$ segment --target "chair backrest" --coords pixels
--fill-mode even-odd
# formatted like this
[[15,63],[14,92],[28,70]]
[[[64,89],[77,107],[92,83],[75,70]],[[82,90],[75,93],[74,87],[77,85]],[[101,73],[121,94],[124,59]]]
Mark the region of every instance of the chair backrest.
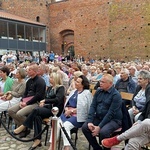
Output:
[[93,90],[95,85],[96,84],[90,84],[90,89]]
[[122,99],[128,100],[132,100],[133,96],[133,94],[131,93],[124,92],[120,92]]
[[90,84],[90,90],[93,96],[95,94],[96,90],[94,88],[95,84]]
[[94,95],[96,91],[96,90],[93,89],[92,92],[93,97]]

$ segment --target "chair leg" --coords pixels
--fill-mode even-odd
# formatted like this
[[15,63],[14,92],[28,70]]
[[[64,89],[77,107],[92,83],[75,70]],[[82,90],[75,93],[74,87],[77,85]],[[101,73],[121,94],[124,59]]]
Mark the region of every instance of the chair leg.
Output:
[[[6,121],[7,115],[6,116],[6,111],[2,111],[4,112],[1,112],[0,117],[2,121],[3,115],[5,117],[5,121]],[[1,124],[0,122],[0,126],[1,128]]]
[[76,146],[77,140],[78,138],[78,134],[77,136],[78,130],[77,133],[75,135],[75,148]]
[[89,147],[88,150],[92,149],[91,148],[91,145],[89,143]]
[[46,125],[46,133],[45,142],[45,146],[46,146],[48,135],[49,129],[49,125]]
[[10,126],[10,122],[11,123],[11,125],[13,120],[9,115],[8,122],[8,130]]

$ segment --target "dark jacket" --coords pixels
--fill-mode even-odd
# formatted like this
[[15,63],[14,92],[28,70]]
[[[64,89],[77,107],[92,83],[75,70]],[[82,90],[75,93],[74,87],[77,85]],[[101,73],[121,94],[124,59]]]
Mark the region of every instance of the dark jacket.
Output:
[[33,77],[35,78],[31,78],[27,81],[26,86],[25,92],[23,98],[30,97],[30,96],[34,96],[31,100],[26,103],[28,105],[30,105],[38,102],[42,100],[43,99],[44,99],[46,87],[46,84],[43,78],[42,78],[38,76]]
[[87,121],[88,123],[93,122],[96,117],[99,121],[99,125],[101,129],[104,125],[105,125],[112,120],[115,120],[122,121],[122,112],[121,108],[122,104],[122,100],[120,95],[118,91],[112,86],[108,91],[105,91],[101,89],[98,89],[95,94],[91,105],[90,108]]
[[[136,86],[135,82],[133,81],[131,77],[127,78],[129,79],[127,86],[127,92],[130,93],[134,93],[135,92]],[[120,82],[122,82],[122,79],[119,79],[116,83],[115,88],[119,91],[118,87],[119,87]]]
[[150,83],[149,83],[146,88],[145,91],[146,101],[145,106],[141,114],[138,119],[139,120],[143,121],[144,119],[149,118],[150,120]]
[[123,115],[122,124],[122,128],[121,133],[122,133],[129,129],[132,125],[132,124],[129,113],[124,103],[122,103],[122,111]]
[[46,107],[50,109],[50,112],[52,107],[57,107],[59,108],[59,112],[57,116],[60,116],[63,110],[64,106],[65,93],[65,89],[64,86],[61,86],[56,89],[55,90],[50,87],[48,88],[46,93],[45,96],[45,104],[50,104],[47,106]]

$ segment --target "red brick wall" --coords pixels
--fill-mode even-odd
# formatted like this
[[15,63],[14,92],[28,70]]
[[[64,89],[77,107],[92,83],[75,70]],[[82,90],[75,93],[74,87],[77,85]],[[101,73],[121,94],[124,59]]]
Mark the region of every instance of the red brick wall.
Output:
[[63,30],[74,30],[74,37],[71,36],[67,37],[67,43],[73,41],[76,55],[82,55],[86,57],[90,57],[97,58],[109,57],[111,58],[128,60],[133,59],[137,57],[144,59],[148,59],[150,55],[150,0],[133,0],[135,1],[127,0],[115,0],[111,2],[111,0],[68,0],[68,1],[51,4],[47,7],[45,5],[45,0],[8,0],[3,2],[2,7],[7,10],[11,13],[25,17],[35,21],[36,16],[40,16],[41,22],[45,24],[49,27],[47,33],[48,50],[53,50],[54,52],[61,53],[62,38],[60,34]]
[[115,0],[112,2],[108,0],[85,0],[68,0],[70,1],[50,5],[50,16],[51,20],[50,25],[52,38],[56,39],[51,44],[52,49],[58,49],[59,45],[58,41],[60,40],[59,33],[60,32],[65,29],[69,29],[74,30],[74,43],[76,55],[82,55],[88,57],[92,57],[96,58],[96,54],[98,58],[108,57],[118,59],[123,59],[127,60],[134,59],[137,57],[140,57],[147,60],[147,56],[150,57],[150,14],[150,1],[136,0],[131,2],[130,0]]

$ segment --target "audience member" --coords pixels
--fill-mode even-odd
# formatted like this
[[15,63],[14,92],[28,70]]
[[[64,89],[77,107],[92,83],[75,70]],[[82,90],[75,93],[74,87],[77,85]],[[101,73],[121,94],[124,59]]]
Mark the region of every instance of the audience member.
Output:
[[0,96],[3,96],[6,92],[11,91],[13,82],[13,79],[9,77],[10,70],[9,69],[7,66],[2,66],[0,69],[0,75],[1,79],[0,84]]
[[[22,98],[20,103],[15,105],[8,109],[8,114],[14,119],[15,123],[19,126],[24,122],[28,114],[29,115],[31,113],[34,108],[38,106],[39,101],[40,101],[44,98],[46,86],[45,82],[41,77],[37,76],[38,66],[35,64],[31,64],[33,65],[30,65],[27,71],[28,76],[30,77],[27,82],[26,85],[25,94],[24,92],[23,98]],[[24,130],[26,131],[21,132],[20,137],[26,137],[28,133],[29,135],[29,130]],[[27,97],[31,99],[28,101],[23,101],[24,98],[28,98]]]
[[[69,131],[75,127],[79,128],[82,127],[83,123],[86,121],[89,109],[92,99],[92,95],[90,91],[89,90],[89,82],[87,78],[83,75],[80,75],[75,82],[75,84],[76,90],[73,90],[69,95],[67,99],[65,104],[65,108],[64,111],[60,117],[60,122],[63,122],[63,125],[65,129],[69,136],[70,138],[71,136]],[[64,146],[64,150],[70,150],[70,144],[63,132],[62,133]],[[51,134],[50,142],[50,146],[49,150],[51,150],[52,135]]]
[[146,102],[147,97],[149,97],[150,95],[150,93],[146,92],[149,91],[150,87],[150,73],[148,71],[144,70],[142,71],[140,71],[138,75],[138,85],[134,94],[132,102],[132,108],[130,109],[129,110],[130,117],[132,122],[137,121],[137,120],[139,116],[143,110]]
[[55,72],[59,73],[60,74],[62,78],[63,84],[66,90],[67,91],[69,84],[68,85],[69,80],[68,75],[60,69],[60,66],[56,66],[58,67],[53,67],[52,71]]
[[[120,92],[134,93],[136,88],[136,84],[135,83],[132,79],[133,78],[129,77],[129,70],[125,68],[123,68],[120,73],[120,78],[116,83],[115,88]],[[125,105],[131,105],[130,101],[126,100],[122,100],[125,102]]]
[[44,80],[46,84],[46,91],[48,87],[50,87],[49,75],[47,74],[46,73],[46,65],[44,64],[39,64],[38,71],[38,75],[42,77]]
[[85,66],[82,66],[81,70],[84,76],[86,76],[86,77],[89,81],[90,83],[91,74],[89,73],[88,66],[84,65]]
[[102,148],[99,144],[96,139],[96,136],[99,135],[100,141],[107,137],[110,137],[111,134],[122,125],[122,116],[123,118],[122,111],[122,101],[121,96],[118,91],[114,88],[113,83],[113,77],[109,74],[104,74],[100,80],[100,87],[96,92],[95,94],[91,105],[90,108],[87,121],[83,124],[82,129],[82,131],[88,141],[92,146],[94,150],[102,150]]
[[71,83],[67,91],[67,95],[69,95],[72,90],[75,90],[75,83],[76,81],[79,76],[83,75],[84,74],[80,71],[75,71],[73,74],[73,79],[72,77]]
[[127,69],[129,70],[129,75],[136,84],[137,84],[138,80],[137,77],[138,73],[137,75],[137,70],[135,66],[131,66]]

